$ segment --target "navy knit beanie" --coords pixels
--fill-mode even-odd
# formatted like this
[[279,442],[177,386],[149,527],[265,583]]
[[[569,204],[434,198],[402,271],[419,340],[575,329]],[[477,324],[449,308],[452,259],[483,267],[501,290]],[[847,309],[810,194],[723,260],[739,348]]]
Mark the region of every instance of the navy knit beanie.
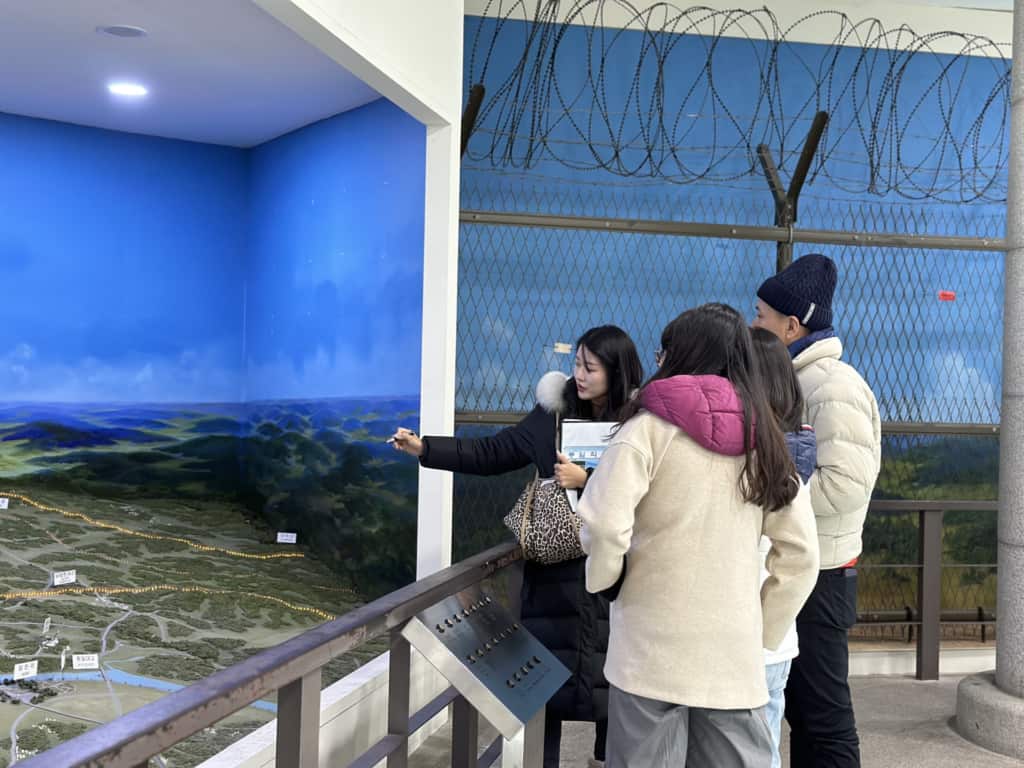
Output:
[[757,291],[757,296],[775,310],[786,316],[794,316],[811,331],[824,330],[832,325],[832,301],[837,279],[837,270],[833,261],[822,254],[807,254],[798,259],[781,272],[765,280]]

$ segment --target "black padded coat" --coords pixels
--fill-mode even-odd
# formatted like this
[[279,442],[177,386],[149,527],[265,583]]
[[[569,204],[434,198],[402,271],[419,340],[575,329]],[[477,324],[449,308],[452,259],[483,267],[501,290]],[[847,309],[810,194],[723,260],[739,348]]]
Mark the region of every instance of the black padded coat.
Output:
[[[528,560],[525,564],[521,600],[521,617],[524,624],[573,674],[547,705],[550,715],[561,720],[597,721],[607,719],[608,685],[603,672],[609,637],[609,604],[603,596],[589,594],[585,588],[585,557],[548,566]],[[467,439],[447,437],[423,437],[424,450],[419,462],[425,467],[478,475],[496,475],[534,465],[542,478],[554,475],[556,447],[556,416],[539,405],[521,421],[490,437]]]

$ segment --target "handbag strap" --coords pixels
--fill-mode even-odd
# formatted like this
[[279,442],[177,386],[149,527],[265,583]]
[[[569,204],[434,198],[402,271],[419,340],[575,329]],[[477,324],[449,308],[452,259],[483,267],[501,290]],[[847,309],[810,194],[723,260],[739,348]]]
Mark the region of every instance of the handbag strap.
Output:
[[534,478],[529,487],[529,492],[523,513],[520,530],[519,542],[525,554],[527,526],[528,528],[529,519],[532,513],[536,490],[539,483],[539,471],[537,471]]
[[[519,537],[519,541],[525,556],[526,548],[526,541],[527,531],[533,511],[536,491],[540,483],[539,469],[535,471],[535,476],[531,484],[522,518]],[[555,441],[556,453],[560,448],[560,414],[555,412]]]

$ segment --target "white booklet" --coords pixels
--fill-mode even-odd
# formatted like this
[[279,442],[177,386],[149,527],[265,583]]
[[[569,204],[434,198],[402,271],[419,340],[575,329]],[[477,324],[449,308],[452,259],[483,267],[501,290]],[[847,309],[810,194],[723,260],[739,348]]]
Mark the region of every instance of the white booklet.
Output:
[[[560,425],[560,451],[568,457],[572,462],[585,469],[594,469],[612,437],[616,422],[603,422],[569,419],[563,419]],[[571,507],[575,512],[578,502],[578,490],[568,490],[567,495]]]

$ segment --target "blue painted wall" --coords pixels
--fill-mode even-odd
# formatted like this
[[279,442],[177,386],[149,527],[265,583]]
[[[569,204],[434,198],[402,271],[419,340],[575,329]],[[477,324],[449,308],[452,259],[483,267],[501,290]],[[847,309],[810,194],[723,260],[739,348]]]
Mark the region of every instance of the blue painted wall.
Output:
[[245,285],[247,398],[258,399],[412,394],[419,391],[425,132],[423,126],[383,99],[365,107],[312,125],[254,149],[250,159],[249,249]]
[[0,400],[67,401],[75,402],[237,401],[241,394],[241,307],[239,293],[245,262],[248,159],[242,150],[127,134],[0,114],[0,282],[4,287],[0,310]]
[[382,99],[360,109],[319,122],[249,151],[140,136],[0,114],[0,155],[5,159],[0,187],[0,280],[7,290],[0,306],[0,398],[6,401],[114,402],[204,402],[415,394],[419,387],[425,133],[422,125]]

